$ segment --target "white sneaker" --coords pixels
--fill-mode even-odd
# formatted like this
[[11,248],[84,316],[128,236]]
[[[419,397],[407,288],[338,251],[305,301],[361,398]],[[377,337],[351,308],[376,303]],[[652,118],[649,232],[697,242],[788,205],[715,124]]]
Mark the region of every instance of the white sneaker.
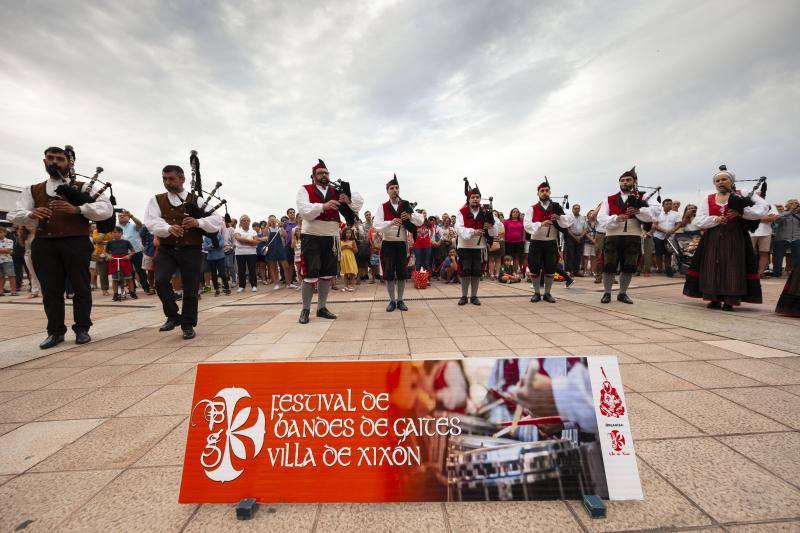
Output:
[[299,286],[293,283],[289,285],[288,288],[293,289],[297,289],[298,287]]
[[278,290],[280,289],[280,285],[276,284],[275,284],[273,288],[273,290]]
[[257,292],[257,290],[258,290],[256,286],[255,286],[251,288],[251,292]]
[[239,287],[237,290],[237,293],[241,293],[245,290],[244,289],[243,287]]

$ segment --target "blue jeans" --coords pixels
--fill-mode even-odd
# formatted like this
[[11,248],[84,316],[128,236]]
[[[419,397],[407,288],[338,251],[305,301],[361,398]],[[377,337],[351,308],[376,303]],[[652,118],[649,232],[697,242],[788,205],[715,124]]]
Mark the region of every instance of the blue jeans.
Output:
[[236,282],[237,278],[236,259],[233,251],[225,252],[225,269],[228,275],[233,282]]
[[432,258],[431,248],[414,248],[413,250],[415,258],[415,269],[420,271],[423,267],[426,271],[430,272],[431,268],[431,256]]
[[780,276],[782,273],[784,259],[787,251],[791,251],[792,268],[795,269],[800,265],[800,240],[796,240],[791,242],[787,241],[775,241],[773,245],[773,266],[772,271],[774,276]]

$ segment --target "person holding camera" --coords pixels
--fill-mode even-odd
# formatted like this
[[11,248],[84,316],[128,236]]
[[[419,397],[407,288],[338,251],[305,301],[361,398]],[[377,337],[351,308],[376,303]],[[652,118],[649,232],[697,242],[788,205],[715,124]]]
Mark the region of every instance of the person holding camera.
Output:
[[[457,247],[460,270],[462,296],[458,301],[458,305],[464,305],[469,302],[475,305],[481,305],[478,295],[479,286],[483,262],[488,258],[487,236],[495,237],[497,233],[495,226],[489,222],[491,211],[487,216],[486,209],[481,206],[481,193],[476,185],[466,191],[467,203],[461,207],[456,216],[455,230],[458,236],[458,242]],[[471,294],[468,300],[470,290]]]
[[113,208],[108,198],[102,194],[93,201],[77,206],[62,198],[56,190],[60,185],[73,186],[84,192],[87,183],[70,180],[70,168],[74,165],[63,148],[50,146],[44,152],[43,162],[49,177],[44,181],[24,188],[8,218],[13,223],[35,229],[35,238],[31,245],[31,255],[33,267],[40,282],[47,321],[47,337],[40,345],[41,350],[51,348],[64,341],[64,336],[67,330],[65,323],[65,280],[69,279],[74,294],[73,301],[74,330],[77,344],[84,344],[92,341],[88,333],[92,324],[91,317],[92,298],[91,293],[90,260],[94,247],[90,238],[90,222],[106,220],[112,216]]

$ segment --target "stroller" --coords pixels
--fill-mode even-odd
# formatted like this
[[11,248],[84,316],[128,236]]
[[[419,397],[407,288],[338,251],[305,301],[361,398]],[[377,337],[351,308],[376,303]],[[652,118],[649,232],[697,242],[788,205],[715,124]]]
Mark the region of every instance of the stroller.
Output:
[[666,244],[673,252],[673,258],[677,270],[681,275],[686,275],[688,269],[691,264],[694,254],[700,241],[700,233],[675,233],[666,240]]

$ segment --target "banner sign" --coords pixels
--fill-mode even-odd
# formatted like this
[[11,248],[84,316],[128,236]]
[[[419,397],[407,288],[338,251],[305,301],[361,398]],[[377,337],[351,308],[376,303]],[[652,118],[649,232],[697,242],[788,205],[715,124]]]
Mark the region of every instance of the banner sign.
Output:
[[183,503],[234,503],[246,497],[263,502],[375,502],[579,499],[586,493],[612,499],[642,499],[642,494],[621,380],[616,357],[549,357],[545,358],[472,358],[452,360],[222,363],[198,364],[179,500]]

